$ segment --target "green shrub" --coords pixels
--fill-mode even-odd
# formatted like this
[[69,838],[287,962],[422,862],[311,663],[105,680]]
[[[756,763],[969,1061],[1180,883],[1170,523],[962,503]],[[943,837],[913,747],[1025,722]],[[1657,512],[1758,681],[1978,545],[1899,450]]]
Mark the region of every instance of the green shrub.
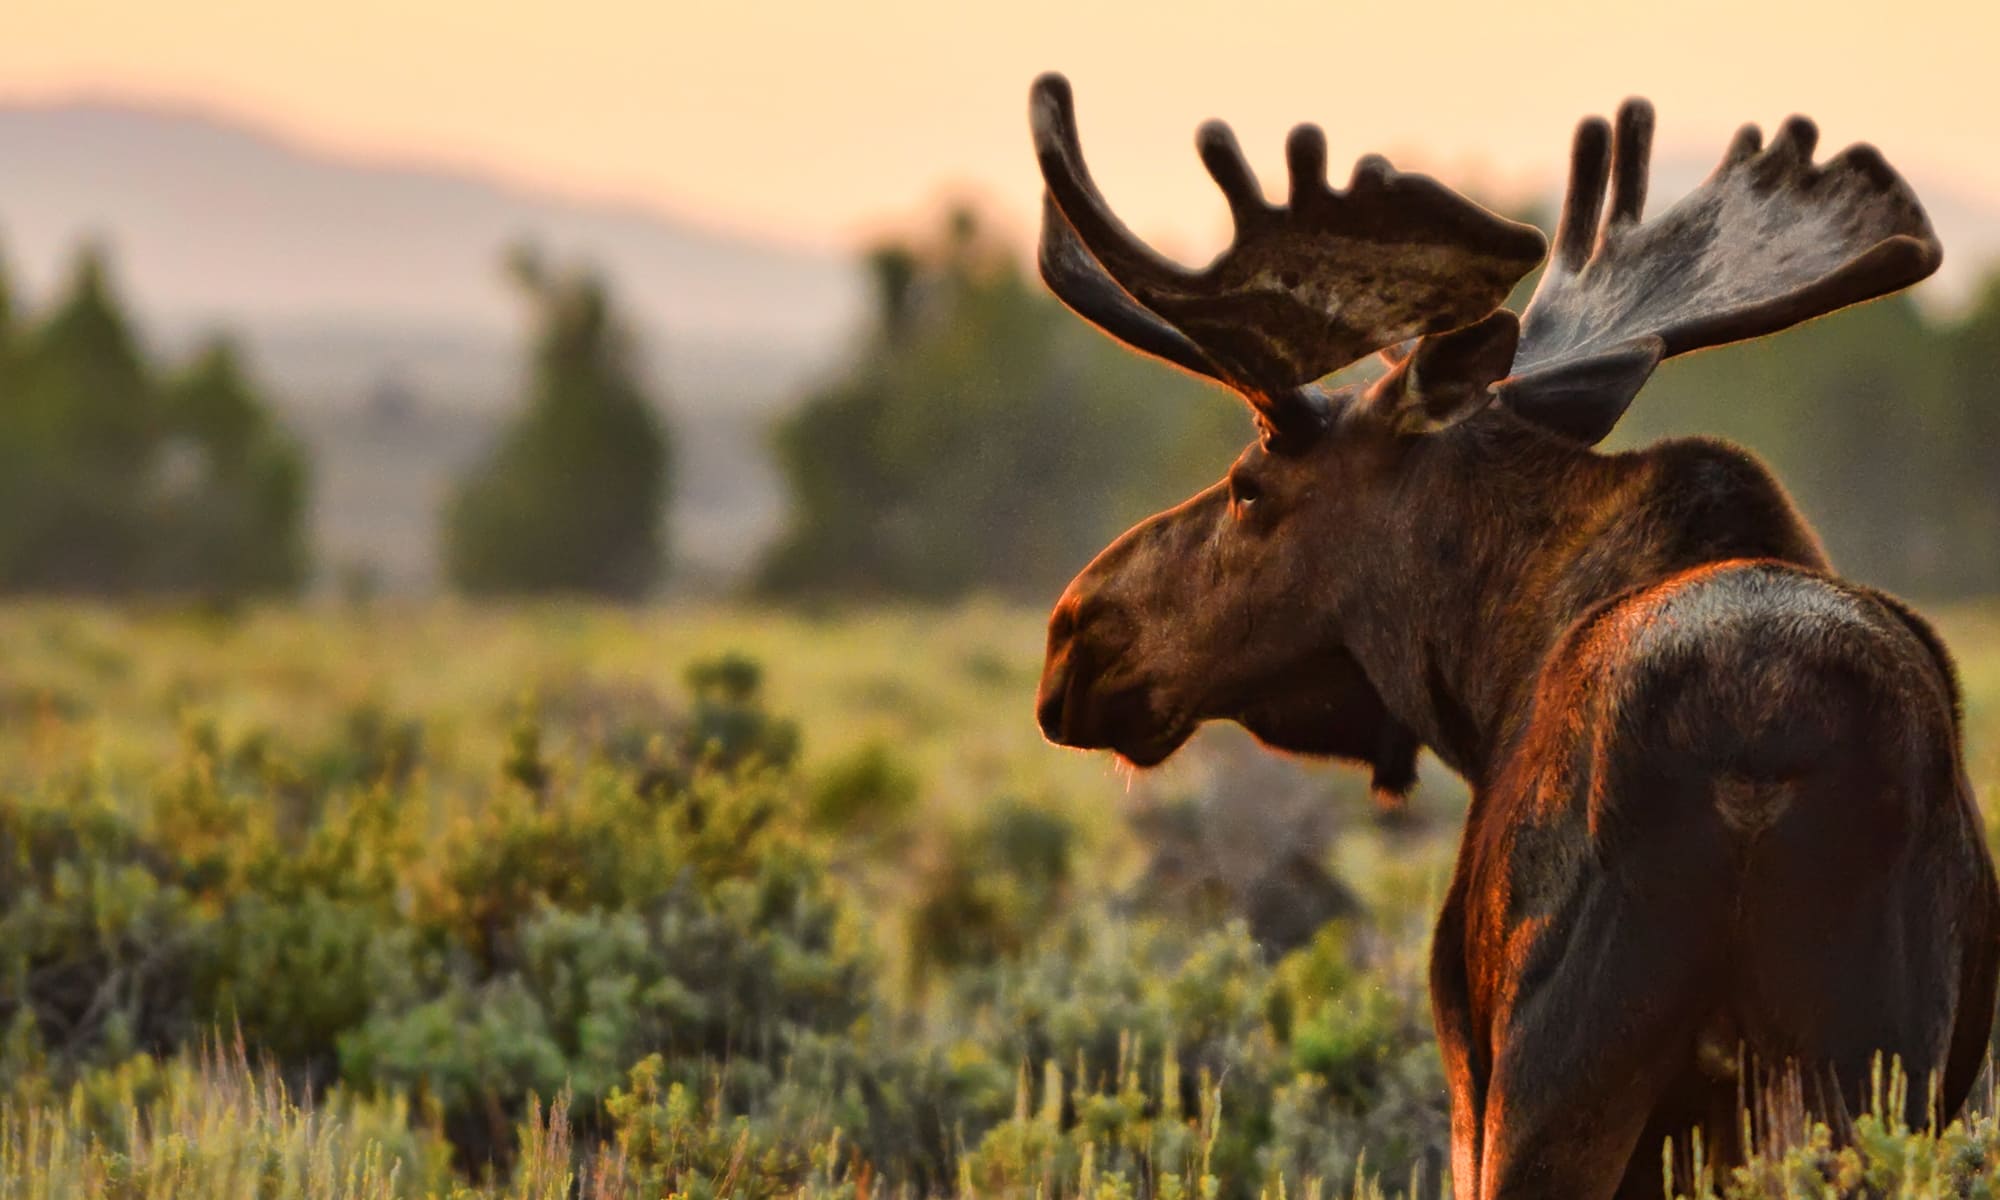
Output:
[[919,782],[915,771],[887,744],[874,739],[824,768],[813,786],[809,802],[809,816],[813,827],[838,834],[892,829],[909,815],[918,800]]
[[1070,821],[1044,808],[1006,796],[985,809],[972,827],[950,836],[924,879],[913,907],[908,937],[911,964],[918,974],[991,963],[1021,953],[1050,920],[1067,893],[1077,833]]
[[81,1066],[119,1061],[138,1051],[166,1053],[195,1034],[195,1022],[207,1020],[191,987],[209,950],[212,922],[177,878],[176,865],[143,840],[130,822],[88,792],[57,796],[0,794],[0,894],[9,898],[0,918],[0,1021],[27,1054],[45,1055],[62,1083]]

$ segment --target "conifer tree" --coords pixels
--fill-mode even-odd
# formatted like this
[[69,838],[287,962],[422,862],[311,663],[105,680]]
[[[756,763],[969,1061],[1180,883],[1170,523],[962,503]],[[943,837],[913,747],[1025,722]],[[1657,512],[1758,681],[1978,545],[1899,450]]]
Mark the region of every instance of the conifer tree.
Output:
[[39,322],[26,328],[16,315],[11,292],[0,278],[0,590],[117,595],[145,591],[216,597],[293,590],[305,579],[306,470],[302,453],[270,416],[267,404],[247,380],[235,351],[220,343],[207,348],[189,369],[162,387],[118,299],[102,252],[87,247],[59,299]]
[[50,591],[125,592],[136,587],[147,533],[139,486],[154,439],[158,399],[134,335],[109,282],[102,253],[93,246],[80,253],[64,295],[20,349],[4,426],[14,471],[5,488],[7,534],[0,544],[0,585]]
[[306,578],[308,557],[304,536],[308,472],[302,450],[272,420],[247,377],[237,349],[225,339],[212,340],[164,391],[162,421],[165,437],[149,483],[163,530],[147,582],[168,590],[234,594],[294,591]]
[[809,397],[776,431],[775,453],[791,493],[789,526],[761,563],[758,585],[775,594],[910,595],[943,599],[977,589],[1043,599],[1121,527],[1215,479],[1251,433],[1248,421],[1201,386],[1119,348],[1063,310],[969,211],[957,210],[928,244],[887,243],[865,259],[876,301],[869,332],[847,374]]
[[591,271],[554,272],[531,249],[514,252],[509,271],[532,307],[537,328],[526,408],[488,458],[461,483],[446,512],[447,566],[454,584],[470,594],[587,593],[634,601],[646,595],[658,581],[666,564],[665,524],[669,494],[670,446],[666,424],[639,381],[629,337],[617,319],[603,280]]

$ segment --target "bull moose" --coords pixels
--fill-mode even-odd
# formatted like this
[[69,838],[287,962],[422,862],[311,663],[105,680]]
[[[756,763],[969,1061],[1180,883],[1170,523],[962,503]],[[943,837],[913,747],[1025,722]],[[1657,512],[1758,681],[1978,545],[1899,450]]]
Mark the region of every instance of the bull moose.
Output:
[[[1719,1160],[1744,1156],[1743,1098],[1781,1078],[1796,1108],[1842,1129],[1863,1104],[1877,1056],[1898,1060],[1911,1079],[1910,1115],[1959,1109],[1986,1058],[2000,957],[2000,894],[1963,763],[1955,669],[1932,627],[1894,598],[1840,579],[1782,488],[1751,454],[1709,439],[1673,440],[1628,454],[1596,451],[1661,359],[1777,330],[1917,283],[1939,265],[1941,249],[1913,192],[1871,146],[1814,163],[1815,126],[1794,116],[1769,141],[1745,126],[1709,179],[1661,215],[1643,220],[1653,116],[1644,100],[1579,124],[1551,261],[1519,318],[1501,303],[1546,254],[1544,236],[1370,155],[1342,191],[1328,185],[1322,132],[1302,124],[1287,139],[1288,203],[1269,202],[1223,123],[1202,125],[1196,147],[1233,213],[1233,242],[1199,271],[1161,258],[1118,221],[1085,170],[1068,82],[1046,74],[1031,89],[1031,130],[1046,188],[1039,268],[1057,297],[1118,341],[1239,392],[1261,434],[1217,484],[1126,532],[1073,580],[1052,612],[1037,717],[1050,740],[1156,765],[1209,719],[1235,719],[1275,748],[1372,764],[1378,788],[1406,789],[1419,745],[1468,779],[1473,799],[1432,950],[1431,1001],[1451,1089],[1453,1193],[1459,1198],[1657,1196],[1663,1139],[1699,1130]],[[1332,387],[1329,375],[1376,352],[1391,363],[1375,383]]]

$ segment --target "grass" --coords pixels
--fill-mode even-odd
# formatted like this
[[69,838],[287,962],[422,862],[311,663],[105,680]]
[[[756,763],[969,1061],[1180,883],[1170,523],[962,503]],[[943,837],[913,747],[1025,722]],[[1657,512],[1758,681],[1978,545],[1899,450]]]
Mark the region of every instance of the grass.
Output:
[[[1444,1101],[1422,988],[1424,944],[1455,846],[1464,791],[1430,763],[1412,827],[1377,824],[1351,772],[1276,762],[1229,729],[1208,732],[1164,770],[1137,776],[1042,743],[1031,718],[1043,614],[978,603],[949,611],[873,610],[821,617],[727,609],[467,608],[248,611],[231,617],[34,605],[0,609],[0,885],[0,1197],[876,1195],[1357,1195],[1441,1187]],[[1809,1137],[1719,1188],[1730,1197],[2000,1195],[2000,1138],[1990,1097],[1950,1129],[1902,1130],[1871,1120],[1841,1152]],[[1279,955],[1253,939],[1240,895],[1259,862],[1301,843],[1356,896],[1361,910]],[[2000,611],[1963,608],[1940,616],[1964,672],[1970,765],[1988,814],[2000,809]],[[762,664],[762,690],[749,702],[684,677],[725,650]],[[714,747],[738,742],[783,760],[793,737],[794,762],[723,769]]]

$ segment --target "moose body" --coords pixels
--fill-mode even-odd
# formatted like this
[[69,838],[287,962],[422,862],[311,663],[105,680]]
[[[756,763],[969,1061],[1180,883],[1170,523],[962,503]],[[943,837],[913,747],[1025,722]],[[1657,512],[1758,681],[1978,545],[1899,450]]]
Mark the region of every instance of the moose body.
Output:
[[1661,1140],[1697,1129],[1723,1162],[1740,1157],[1740,1107],[1762,1079],[1796,1070],[1814,1112],[1838,1123],[1862,1100],[1875,1055],[1894,1058],[1916,1083],[1903,1116],[1921,1122],[1933,1085],[1942,1111],[1957,1111],[1984,1061],[1994,1005],[1994,883],[1959,753],[1949,668],[1930,632],[1893,602],[1791,562],[1743,558],[1701,565],[1625,592],[1587,611],[1557,639],[1474,791],[1463,847],[1433,948],[1432,997],[1454,1097],[1455,1174],[1465,1195],[1658,1195]]
[[[1037,719],[1050,740],[1157,764],[1209,719],[1237,720],[1275,748],[1372,764],[1379,792],[1410,787],[1415,748],[1428,746],[1473,786],[1463,842],[1433,946],[1432,1000],[1452,1093],[1454,1194],[1463,1199],[1658,1195],[1662,1141],[1699,1130],[1713,1162],[1741,1158],[1744,1104],[1771,1135],[1782,1097],[1840,1130],[1866,1104],[1875,1057],[1894,1057],[1912,1080],[1908,1115],[1957,1111],[1986,1055],[2000,961],[2000,894],[1962,763],[1954,670],[1936,634],[1898,601],[1834,577],[1817,540],[1764,467],[1738,449],[1696,438],[1610,456],[1594,451],[1662,356],[1771,331],[1915,281],[1937,266],[1936,241],[1906,185],[1865,147],[1814,167],[1810,124],[1791,120],[1768,150],[1746,129],[1709,183],[1657,220],[1641,224],[1651,113],[1641,103],[1580,127],[1556,254],[1523,317],[1496,306],[1541,254],[1541,236],[1370,159],[1344,193],[1325,188],[1323,142],[1309,126],[1292,134],[1290,208],[1265,202],[1224,127],[1205,126],[1197,144],[1237,218],[1237,241],[1200,273],[1158,259],[1117,223],[1083,170],[1066,83],[1044,76],[1031,109],[1046,182],[1042,274],[1071,307],[1132,346],[1235,387],[1251,404],[1263,433],[1219,484],[1128,531],[1074,580],[1052,613]],[[1389,372],[1369,387],[1327,388],[1317,378],[1377,349],[1390,352]]]
[[1460,1195],[1658,1195],[1661,1141],[1700,1129],[1713,1162],[1741,1158],[1741,1106],[1782,1071],[1797,1071],[1809,1111],[1838,1125],[1865,1103],[1875,1055],[1896,1059],[1914,1082],[1905,1116],[1921,1122],[1933,1085],[1940,1112],[1957,1111],[1984,1061],[1994,1004],[1997,893],[1961,756],[1953,669],[1935,633],[1895,600],[1830,577],[1818,548],[1760,467],[1732,450],[1699,441],[1599,461],[1610,518],[1565,554],[1492,550],[1482,570],[1460,549],[1430,569],[1519,596],[1571,595],[1570,603],[1501,605],[1497,629],[1464,629],[1458,648],[1431,643],[1430,685],[1404,710],[1474,783],[1464,840],[1433,945],[1432,998],[1454,1099],[1454,1169]]

